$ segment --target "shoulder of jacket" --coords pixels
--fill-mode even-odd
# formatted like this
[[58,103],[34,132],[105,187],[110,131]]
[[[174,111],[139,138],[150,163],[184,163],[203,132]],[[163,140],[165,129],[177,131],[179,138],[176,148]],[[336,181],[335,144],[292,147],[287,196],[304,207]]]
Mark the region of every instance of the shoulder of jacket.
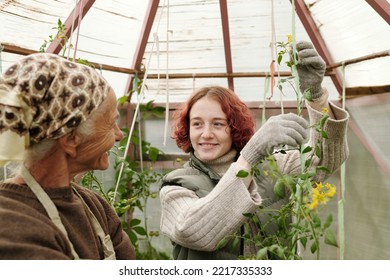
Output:
[[196,169],[189,166],[185,166],[185,167],[171,171],[163,177],[161,184],[161,188],[165,186],[178,186],[183,187],[195,192],[199,197],[204,196],[212,190],[215,185],[211,179],[204,173]]

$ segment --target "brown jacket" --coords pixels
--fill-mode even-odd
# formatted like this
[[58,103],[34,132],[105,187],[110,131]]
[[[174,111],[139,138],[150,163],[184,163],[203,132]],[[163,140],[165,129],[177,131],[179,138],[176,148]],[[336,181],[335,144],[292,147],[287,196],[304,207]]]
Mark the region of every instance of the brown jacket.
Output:
[[[32,259],[72,259],[70,246],[61,232],[49,218],[45,210],[28,186],[5,183],[0,183],[0,259],[6,259],[10,260],[21,259],[25,260]],[[101,242],[95,233],[81,200],[74,193],[71,188],[44,189],[56,206],[73,246],[81,259],[104,259]],[[104,231],[110,235],[115,249],[117,259],[135,259],[135,253],[128,237],[121,227],[121,223],[113,208],[102,198],[95,193],[87,189],[79,187],[77,190],[98,220]]]

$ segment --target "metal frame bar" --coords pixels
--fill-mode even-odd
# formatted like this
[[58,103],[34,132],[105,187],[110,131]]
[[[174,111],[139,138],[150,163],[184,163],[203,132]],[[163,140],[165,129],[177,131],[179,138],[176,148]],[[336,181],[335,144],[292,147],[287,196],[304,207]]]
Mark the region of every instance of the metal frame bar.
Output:
[[[150,0],[149,5],[147,9],[145,17],[138,42],[136,50],[134,54],[133,61],[130,69],[134,69],[140,71],[143,55],[144,55],[147,43],[153,24],[158,8],[160,0]],[[125,94],[129,93],[131,88],[132,88],[133,76],[129,76],[125,89]],[[129,99],[132,97],[130,93]]]
[[[332,65],[333,61],[331,56],[321,35],[312,17],[308,8],[303,0],[290,0],[290,2],[295,1],[296,12],[300,19],[310,38],[319,54],[325,61],[327,65]],[[330,76],[335,86],[338,91],[341,97],[342,91],[342,80],[338,72],[335,71],[334,75]]]
[[[226,72],[228,75],[233,73],[232,57],[231,50],[230,36],[229,25],[228,9],[226,0],[220,0],[220,8],[222,25],[223,35],[224,45],[224,49],[226,65]],[[234,81],[233,77],[229,76],[228,77],[228,87],[232,90],[234,90]]]
[[[65,32],[66,37],[69,38],[73,29],[73,32],[79,25],[79,24],[87,13],[91,7],[95,2],[95,0],[82,0],[77,3],[75,7],[68,17],[65,22],[66,31]],[[58,54],[61,51],[64,41],[63,39],[61,40],[56,40],[51,43],[48,47],[46,51],[45,52]],[[80,16],[80,5],[82,5],[82,10]],[[81,20],[79,21],[73,19],[78,19],[81,15]],[[73,24],[73,28],[72,27]]]
[[383,18],[390,26],[390,4],[388,1],[380,0],[366,0],[366,2]]

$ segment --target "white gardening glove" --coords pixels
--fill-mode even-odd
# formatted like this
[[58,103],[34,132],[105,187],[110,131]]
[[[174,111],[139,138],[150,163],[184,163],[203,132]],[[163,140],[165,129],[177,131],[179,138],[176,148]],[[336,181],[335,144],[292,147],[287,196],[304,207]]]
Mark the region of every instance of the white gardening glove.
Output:
[[253,166],[259,163],[264,158],[272,153],[275,148],[285,145],[292,147],[296,147],[304,142],[308,135],[308,123],[304,118],[292,113],[270,117],[266,123],[256,132],[241,151],[241,156],[249,163]]
[[319,98],[323,93],[321,84],[323,80],[325,72],[326,66],[325,62],[319,55],[314,48],[311,42],[303,41],[299,41],[296,45],[298,60],[297,68],[299,79],[300,89],[303,94],[307,89],[309,94],[308,97],[309,100],[315,100]]

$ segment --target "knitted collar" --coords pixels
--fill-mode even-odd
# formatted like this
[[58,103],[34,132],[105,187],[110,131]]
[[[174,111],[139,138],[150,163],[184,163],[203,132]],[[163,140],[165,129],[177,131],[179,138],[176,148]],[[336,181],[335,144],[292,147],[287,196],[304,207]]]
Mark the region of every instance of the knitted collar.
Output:
[[[222,156],[216,159],[207,161],[202,161],[203,163],[221,176],[225,173],[232,163],[236,160],[237,152],[235,149],[231,149],[229,152]],[[197,156],[196,151],[195,154],[196,158]]]

